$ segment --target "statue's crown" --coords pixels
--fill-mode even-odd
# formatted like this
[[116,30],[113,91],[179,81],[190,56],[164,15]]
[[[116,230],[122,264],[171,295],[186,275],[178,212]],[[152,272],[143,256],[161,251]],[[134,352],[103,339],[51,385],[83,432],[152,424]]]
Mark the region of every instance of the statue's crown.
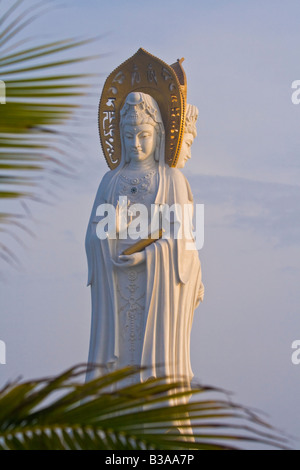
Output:
[[[182,59],[171,66],[141,48],[135,54],[117,67],[107,78],[104,85],[99,106],[99,132],[104,155],[111,170],[115,168],[121,163],[121,145],[120,126],[121,112],[127,96],[131,93],[141,92],[152,97],[157,102],[165,133],[165,162],[170,166],[176,166],[180,152],[185,124],[186,88],[185,75],[181,65]],[[134,103],[128,106],[126,118],[131,123],[137,124],[141,118],[142,103]],[[149,120],[152,114],[149,113]]]
[[127,124],[131,125],[150,124],[155,124],[155,116],[157,112],[154,108],[146,104],[143,98],[143,95],[139,92],[131,92],[128,96],[124,105],[120,113],[122,126],[123,125]]
[[176,59],[178,60],[174,63],[170,65],[175,72],[177,77],[180,84],[181,90],[183,94],[185,100],[186,102],[187,96],[187,81],[185,72],[182,66],[182,64],[185,59],[184,58],[178,59]]

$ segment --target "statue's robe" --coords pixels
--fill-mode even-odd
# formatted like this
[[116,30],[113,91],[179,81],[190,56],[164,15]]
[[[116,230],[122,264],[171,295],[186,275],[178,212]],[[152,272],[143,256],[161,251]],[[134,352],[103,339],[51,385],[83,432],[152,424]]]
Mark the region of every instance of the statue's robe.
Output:
[[[146,286],[143,341],[140,366],[146,366],[141,375],[141,380],[146,380],[151,377],[166,376],[176,378],[184,378],[189,382],[193,376],[190,359],[190,337],[194,311],[203,296],[200,261],[196,250],[186,250],[186,238],[178,239],[158,239],[145,249],[146,259],[144,264],[146,272]],[[106,173],[99,187],[91,214],[86,237],[86,247],[88,262],[88,285],[91,285],[92,305],[91,336],[88,363],[102,364],[105,368],[92,371],[88,374],[87,379],[118,367],[119,357],[119,326],[117,309],[116,278],[116,268],[111,261],[118,252],[118,240],[108,238],[101,240],[97,237],[96,227],[99,220],[96,216],[96,210],[99,205],[105,203],[115,204],[116,187],[121,169],[117,169]],[[166,165],[160,165],[158,169],[159,173],[159,182],[154,204],[180,204],[183,208],[184,204],[193,204],[193,199],[189,184],[183,174],[177,169],[171,168]]]

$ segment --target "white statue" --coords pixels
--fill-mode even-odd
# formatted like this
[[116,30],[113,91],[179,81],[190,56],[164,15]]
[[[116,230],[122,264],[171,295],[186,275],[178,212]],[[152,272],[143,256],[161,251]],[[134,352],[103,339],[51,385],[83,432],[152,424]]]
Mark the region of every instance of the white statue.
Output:
[[[184,175],[177,169],[166,163],[166,149],[170,149],[174,162],[177,148],[166,132],[166,118],[162,119],[161,108],[166,117],[169,108],[162,103],[164,99],[174,102],[177,85],[177,98],[181,92],[174,76],[164,63],[156,62],[151,56],[151,69],[148,64],[145,75],[149,92],[160,84],[168,86],[169,94],[158,95],[162,109],[150,94],[141,92],[143,79],[142,70],[144,56],[146,51],[140,50],[131,63],[126,62],[127,66],[120,66],[106,83],[100,105],[100,120],[102,145],[108,162],[112,169],[105,174],[99,186],[89,222],[86,239],[89,274],[88,283],[91,287],[92,301],[92,317],[89,362],[103,365],[103,369],[92,370],[87,378],[128,365],[139,365],[147,367],[141,372],[140,381],[156,376],[183,377],[189,381],[193,376],[190,360],[190,336],[194,311],[203,297],[203,286],[201,278],[201,269],[198,253],[195,249],[187,249],[185,234],[176,238],[176,217],[171,220],[171,230],[168,238],[161,236],[141,250],[125,256],[124,251],[136,246],[138,240],[120,235],[133,227],[137,219],[135,215],[129,215],[124,227],[121,212],[120,201],[126,201],[129,212],[138,203],[142,204],[149,216],[147,220],[148,233],[151,233],[151,209],[165,205],[177,207],[192,206],[193,198],[189,185]],[[99,237],[99,227],[107,216],[97,208],[116,208],[117,215],[114,230]],[[119,134],[121,154],[116,153]],[[120,90],[126,95],[125,101],[119,98]],[[170,123],[175,123],[173,108]],[[127,81],[129,93],[122,88]],[[130,76],[126,70],[133,70]]]
[[197,135],[196,123],[198,116],[199,112],[196,106],[187,103],[186,111],[185,128],[183,137],[182,144],[178,160],[176,167],[180,169],[184,168],[184,167],[187,162],[191,157],[191,147],[193,142]]

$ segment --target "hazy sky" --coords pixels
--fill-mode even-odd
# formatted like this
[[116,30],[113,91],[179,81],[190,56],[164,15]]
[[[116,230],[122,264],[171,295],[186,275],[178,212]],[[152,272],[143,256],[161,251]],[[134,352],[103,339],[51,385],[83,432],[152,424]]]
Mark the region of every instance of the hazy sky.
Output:
[[112,70],[142,47],[170,64],[182,56],[188,80],[188,100],[199,108],[198,136],[192,148],[192,158],[184,170],[193,190],[195,202],[205,204],[205,243],[200,255],[206,292],[204,301],[196,311],[192,335],[192,365],[195,376],[204,383],[223,387],[234,392],[236,401],[266,411],[270,421],[290,434],[300,437],[300,366],[291,364],[292,342],[300,337],[300,249],[300,105],[291,104],[292,82],[300,78],[299,29],[300,3],[296,0],[233,1],[170,0],[146,2],[113,0],[65,0],[63,9],[50,12],[31,26],[30,34],[36,42],[73,36],[104,35],[98,42],[89,47],[88,52],[105,54],[101,58],[83,67],[99,75],[95,97],[91,100],[93,121],[88,129],[81,130],[88,136],[82,144],[77,179],[58,179],[61,189],[57,190],[57,201],[50,205],[30,204],[33,219],[29,224],[36,234],[34,239],[24,233],[25,250],[9,242],[19,255],[23,266],[19,272],[4,266],[5,280],[0,285],[1,310],[0,337],[7,345],[7,365],[0,365],[0,385],[20,375],[27,378],[56,373],[76,363],[87,361],[90,320],[90,296],[86,283],[87,271],[84,247],[85,231],[98,184],[107,168],[101,153],[97,129],[97,105],[104,79]]

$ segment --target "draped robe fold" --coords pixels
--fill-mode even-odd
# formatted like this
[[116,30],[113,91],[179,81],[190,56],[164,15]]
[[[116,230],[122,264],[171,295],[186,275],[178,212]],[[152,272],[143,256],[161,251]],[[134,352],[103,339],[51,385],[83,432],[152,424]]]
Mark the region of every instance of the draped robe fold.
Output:
[[[172,238],[157,240],[145,249],[146,259],[144,266],[146,274],[146,289],[143,331],[143,341],[140,366],[146,366],[141,375],[141,380],[146,380],[150,377],[165,376],[176,378],[184,377],[189,382],[193,376],[190,360],[190,335],[194,311],[203,296],[200,261],[196,250],[186,250],[186,239],[177,240]],[[118,368],[119,354],[119,330],[116,293],[116,280],[119,268],[114,267],[111,260],[116,258],[118,251],[118,240],[108,239],[100,240],[96,234],[96,210],[99,205],[105,203],[115,204],[114,197],[121,169],[117,169],[106,173],[99,187],[91,214],[86,237],[86,248],[88,263],[88,285],[91,285],[92,311],[90,348],[88,362],[104,365],[103,372]],[[155,204],[181,204],[193,204],[192,194],[187,180],[179,170],[161,164],[158,168],[159,181]],[[89,379],[102,372],[91,371],[86,379]]]

